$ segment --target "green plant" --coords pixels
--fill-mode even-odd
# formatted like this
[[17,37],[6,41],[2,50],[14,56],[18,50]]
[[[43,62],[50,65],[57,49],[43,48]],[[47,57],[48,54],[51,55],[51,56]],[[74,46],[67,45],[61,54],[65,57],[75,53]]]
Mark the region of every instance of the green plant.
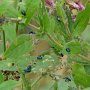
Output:
[[[90,59],[89,55],[90,51],[89,30],[86,33],[87,27],[90,28],[89,22],[90,20],[90,3],[85,2],[85,6],[85,10],[82,10],[84,7],[80,8],[76,7],[73,8],[78,8],[77,12],[76,19],[75,21],[71,20],[73,15],[71,9],[69,6],[73,5],[73,3],[67,3],[67,1],[63,0],[57,0],[57,3],[53,0],[52,1],[54,2],[48,2],[48,0],[16,0],[18,1],[12,0],[4,0],[0,1],[0,36],[1,34],[0,41],[0,46],[4,49],[0,51],[0,83],[0,90],[14,90],[15,88],[19,88],[22,90],[76,90],[89,90],[90,86]],[[16,80],[12,74],[11,76],[11,71],[12,72],[18,72],[20,79]],[[8,76],[3,73],[6,71],[10,74],[5,82],[5,77]]]

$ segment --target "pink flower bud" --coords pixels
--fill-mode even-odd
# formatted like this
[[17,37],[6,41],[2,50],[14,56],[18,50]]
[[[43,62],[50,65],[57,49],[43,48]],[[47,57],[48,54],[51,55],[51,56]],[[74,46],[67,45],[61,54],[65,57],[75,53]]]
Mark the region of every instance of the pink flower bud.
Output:
[[66,4],[68,4],[73,8],[77,9],[81,11],[85,9],[85,8],[80,1],[81,0],[75,0],[75,2],[74,2],[70,0],[65,1],[68,3]]
[[85,9],[85,8],[79,1],[77,4],[79,7],[80,12],[81,11]]
[[54,2],[56,1],[52,0],[45,0],[46,4],[49,8],[52,8],[54,6]]
[[72,4],[74,8],[79,9],[79,7],[76,3],[72,2],[74,3]]
[[74,23],[76,19],[76,15],[72,16],[72,20]]

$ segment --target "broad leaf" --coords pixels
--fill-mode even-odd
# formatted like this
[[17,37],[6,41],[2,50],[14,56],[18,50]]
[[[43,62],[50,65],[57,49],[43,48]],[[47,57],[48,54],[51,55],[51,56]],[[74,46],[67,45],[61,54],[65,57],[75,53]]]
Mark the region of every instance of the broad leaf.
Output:
[[[66,55],[68,53],[69,54],[73,54],[71,55],[76,54],[82,53],[81,52],[81,46],[79,42],[72,40],[74,41],[71,41],[67,43],[66,44],[63,50],[63,51]],[[66,51],[67,48],[71,51],[69,52]]]
[[10,2],[7,0],[2,0],[4,1],[0,1],[0,14],[6,13],[5,12],[7,8],[8,7],[9,7]]
[[8,81],[6,81],[1,84],[0,85],[0,90],[12,90],[13,89],[19,84],[18,81],[10,80]]
[[86,87],[90,87],[90,76],[86,74],[84,67],[82,65],[74,63],[72,66],[72,72],[74,79],[74,80],[76,84],[76,85]]
[[16,25],[12,23],[10,23],[2,25],[2,29],[4,30],[5,34],[5,39],[10,42],[10,43],[14,41],[16,37]]
[[4,83],[4,76],[0,71],[0,85],[3,81]]
[[[22,70],[26,68],[30,63],[34,63],[36,59],[36,57],[28,56],[24,56],[20,57],[15,58],[17,59],[13,58],[10,58],[12,59],[8,58],[6,60],[0,61],[0,70],[6,71],[5,70],[11,71],[15,71],[19,68],[23,69]],[[13,64],[14,64],[14,65],[13,66]],[[17,66],[18,66],[18,67],[17,68]]]
[[5,13],[6,16],[9,17],[14,18],[18,18],[19,15],[20,17],[20,15],[17,9],[15,9],[13,5],[10,5],[7,9],[7,11]]
[[74,29],[73,27],[74,31],[73,32],[74,36],[80,35],[85,29],[88,24],[90,16],[90,5],[88,4],[85,10],[79,13],[77,16],[76,20],[74,24]]
[[36,11],[39,5],[40,1],[41,0],[26,0],[25,5],[26,3],[26,19],[27,17],[26,23],[28,23],[29,22]]
[[[45,30],[42,32],[49,32],[47,31],[51,30],[51,25],[50,18],[46,9],[45,10],[44,2],[41,6],[40,4],[39,11],[39,20],[41,25],[41,29]],[[53,25],[54,23],[53,24],[54,20],[52,19],[51,18]]]
[[82,90],[90,90],[90,87],[86,88]]
[[27,53],[31,51],[33,46],[31,37],[29,36],[31,35],[27,35],[23,34],[25,35],[21,35],[16,38],[14,42],[13,40],[13,42],[10,47],[11,48],[8,48],[4,54],[4,57],[9,57],[16,58],[22,56],[22,55]]
[[68,90],[68,88],[69,88],[67,83],[62,79],[61,78],[58,82],[58,90]]

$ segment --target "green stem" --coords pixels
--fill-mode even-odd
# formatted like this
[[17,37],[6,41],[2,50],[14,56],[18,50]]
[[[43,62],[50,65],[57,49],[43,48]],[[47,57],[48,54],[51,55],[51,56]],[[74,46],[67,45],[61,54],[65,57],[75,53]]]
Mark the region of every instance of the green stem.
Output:
[[6,47],[5,36],[5,32],[3,30],[3,41],[4,49],[4,53],[6,51]]
[[55,81],[54,88],[54,90],[58,90],[58,86],[57,81]]
[[68,22],[66,20],[66,23],[64,23],[66,30],[66,31],[68,38],[71,38],[71,33],[68,26]]
[[90,59],[84,56],[79,54],[78,56],[83,59],[90,62]]
[[[17,20],[16,25],[16,32],[18,35],[18,31],[19,23]],[[18,12],[20,8],[18,5]],[[21,2],[22,2],[22,0],[18,1]]]
[[29,24],[30,26],[38,30],[40,30],[40,27],[38,27],[32,24]]
[[18,24],[19,24],[17,20],[16,25],[16,32],[18,35]]
[[63,48],[63,46],[52,38],[48,33],[46,33],[49,39],[53,42],[58,46],[61,48]]
[[23,85],[25,88],[25,90],[31,90],[31,88],[28,83],[25,77],[25,74],[21,71],[23,70],[18,69],[21,75],[21,80],[22,78]]
[[29,87],[27,81],[25,77],[25,74],[22,73],[21,76],[23,83],[24,86],[26,90],[31,90],[31,87]]
[[32,87],[43,77],[41,76],[30,86]]

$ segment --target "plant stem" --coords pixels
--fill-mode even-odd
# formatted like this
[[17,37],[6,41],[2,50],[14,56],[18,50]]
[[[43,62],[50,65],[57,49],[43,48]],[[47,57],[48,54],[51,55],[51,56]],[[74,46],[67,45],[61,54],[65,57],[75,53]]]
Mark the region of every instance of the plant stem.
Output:
[[26,90],[31,90],[31,87],[29,87],[27,81],[25,77],[25,74],[22,73],[21,76],[23,83],[24,86]]
[[6,51],[6,47],[5,36],[5,32],[3,30],[3,41],[4,49],[4,53]]
[[63,48],[63,46],[52,38],[48,33],[46,33],[50,40],[54,42],[55,44],[61,48]]
[[38,27],[32,24],[29,24],[30,26],[38,30],[41,28],[39,27]]
[[79,54],[78,56],[83,59],[90,62],[90,59],[84,56]]
[[[16,32],[18,35],[18,30],[19,22],[18,20],[16,23]],[[18,5],[18,12],[20,8]],[[22,0],[18,1],[21,2],[22,2]]]
[[31,90],[31,86],[29,86],[27,80],[26,81],[25,75],[22,71],[22,70],[19,69],[21,68],[18,69],[21,75],[21,80],[22,78],[23,85],[25,88],[25,90]]
[[17,20],[16,25],[16,32],[18,35],[18,24],[19,24]]
[[54,88],[54,90],[58,90],[58,86],[57,81],[55,81]]
[[43,77],[41,76],[30,86],[32,87]]

